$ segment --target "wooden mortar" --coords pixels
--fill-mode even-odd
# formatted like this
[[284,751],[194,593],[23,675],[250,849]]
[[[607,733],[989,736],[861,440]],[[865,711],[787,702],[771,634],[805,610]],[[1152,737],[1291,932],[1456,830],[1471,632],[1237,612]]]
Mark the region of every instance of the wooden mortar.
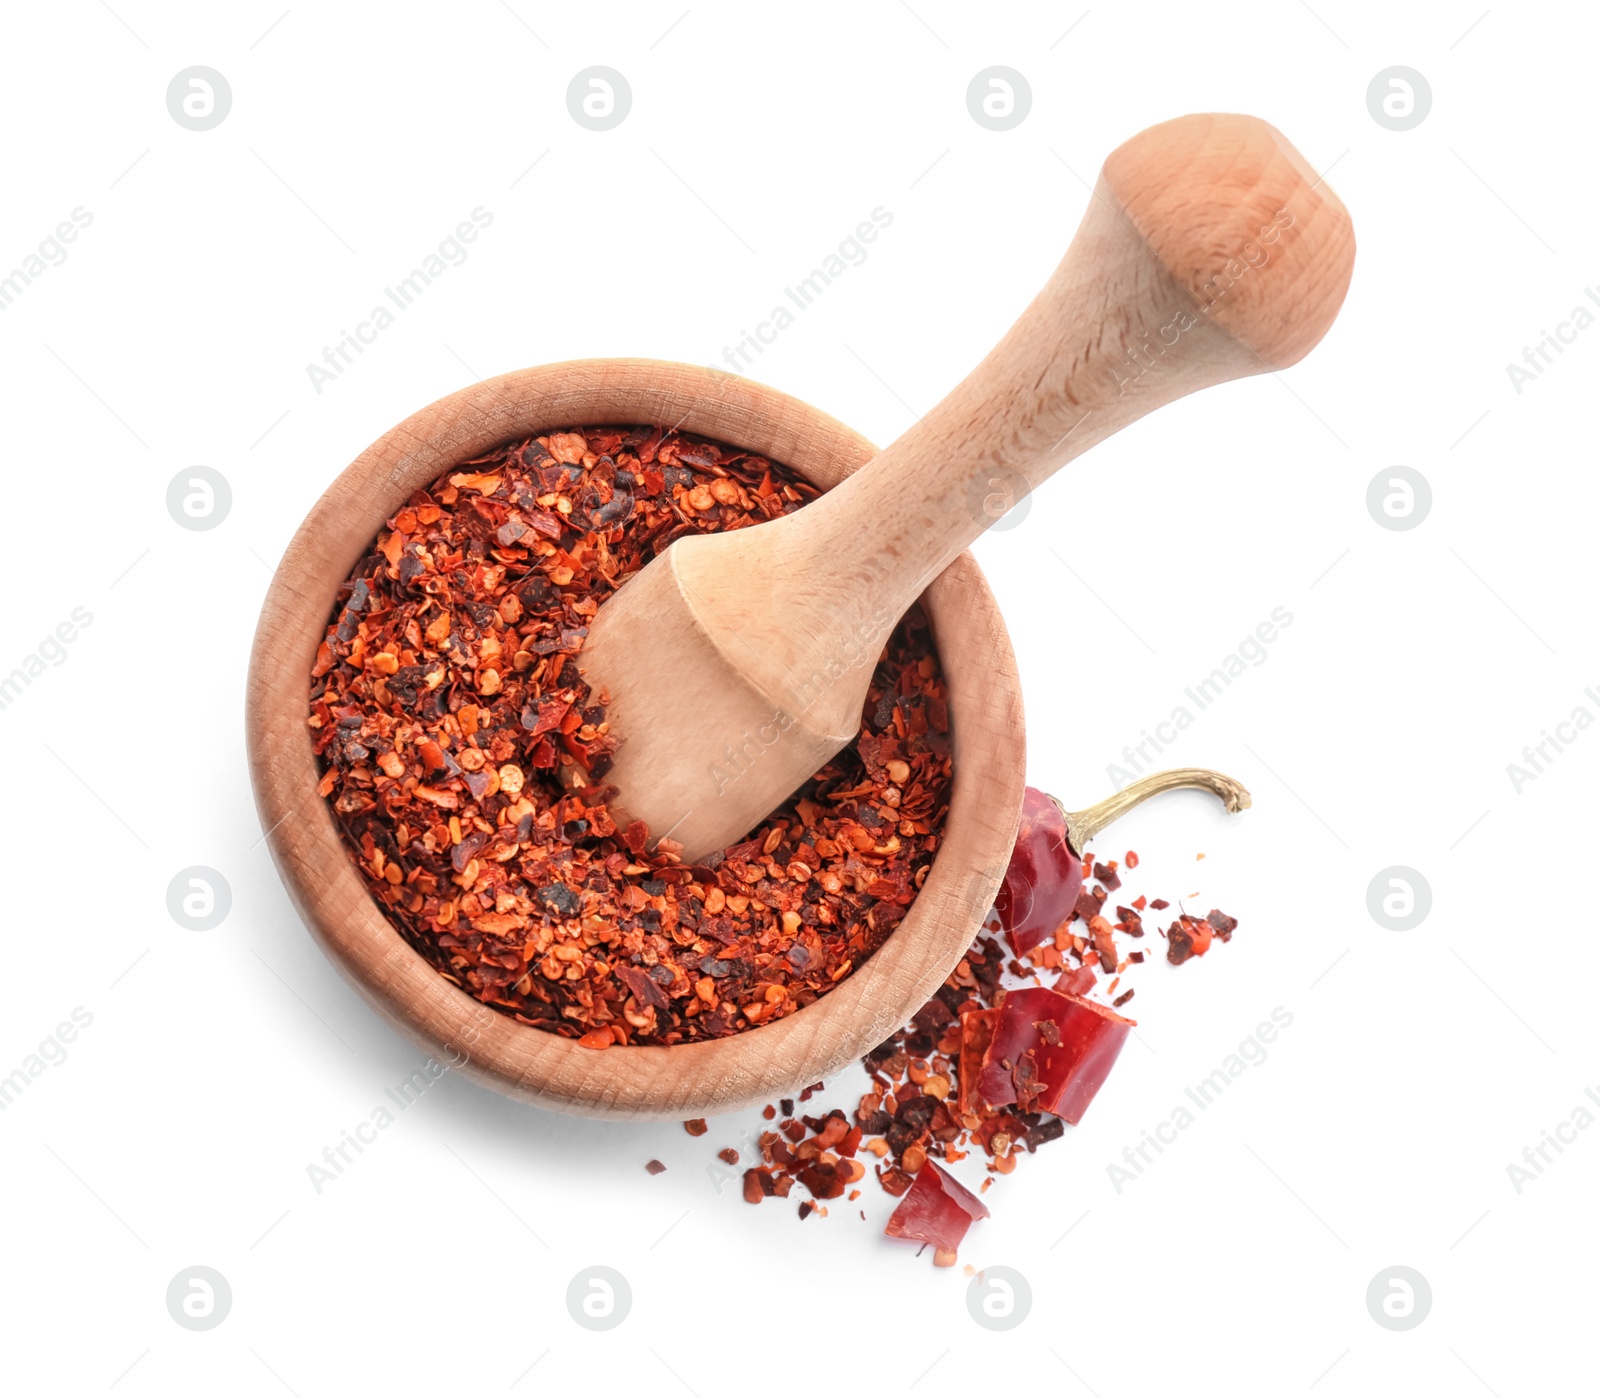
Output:
[[247,691],[248,752],[258,813],[277,867],[303,921],[345,976],[386,1019],[429,1053],[485,1085],[545,1108],[602,1117],[692,1118],[763,1103],[827,1076],[884,1040],[923,1005],[969,947],[1009,863],[1025,783],[1022,700],[1013,652],[995,601],[972,555],[963,552],[922,594],[949,689],[954,774],[943,844],[915,901],[884,945],[826,996],[782,1020],[719,1040],[668,1047],[626,1046],[596,1052],[492,1010],[449,982],[405,941],[369,894],[317,784],[320,776],[307,723],[311,668],[338,590],[386,522],[417,491],[449,468],[502,443],[569,427],[646,424],[675,426],[772,458],[827,489],[876,456],[874,445],[819,410],[758,383],[708,369],[660,361],[619,359],[570,362],[513,372],[444,397],[393,428],[358,457],[317,502],[290,543],[267,593],[253,645]]

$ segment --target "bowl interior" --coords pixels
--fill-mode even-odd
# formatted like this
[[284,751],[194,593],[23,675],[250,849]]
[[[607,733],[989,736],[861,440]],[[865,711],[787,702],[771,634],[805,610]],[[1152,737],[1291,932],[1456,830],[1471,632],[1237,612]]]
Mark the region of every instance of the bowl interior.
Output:
[[627,1046],[594,1051],[491,1010],[445,979],[404,941],[369,895],[341,840],[332,811],[316,791],[318,773],[306,720],[311,668],[337,590],[383,524],[413,492],[451,466],[514,438],[580,425],[653,423],[676,426],[768,456],[828,488],[873,457],[873,444],[814,408],[756,383],[712,370],[648,360],[600,360],[551,365],[500,376],[439,400],[383,435],[334,481],[295,534],[268,591],[252,650],[247,717],[251,772],[260,819],[281,875],[303,920],[345,975],[388,1020],[434,1056],[487,1085],[542,1106],[595,1116],[694,1117],[763,1102],[823,1077],[880,1042],[916,1012],[964,954],[1004,875],[1025,788],[1022,706],[1014,658],[997,606],[975,561],[964,553],[923,595],[948,685],[954,772],[944,842],[908,914],[875,954],[822,999],[780,1021],[720,1040],[669,1047]]

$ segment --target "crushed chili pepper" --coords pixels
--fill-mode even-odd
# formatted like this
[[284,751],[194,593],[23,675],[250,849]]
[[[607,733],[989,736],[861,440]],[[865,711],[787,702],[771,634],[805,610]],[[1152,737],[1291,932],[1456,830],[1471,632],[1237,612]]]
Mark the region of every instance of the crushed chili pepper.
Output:
[[[751,1203],[788,1195],[798,1181],[816,1200],[838,1197],[840,1177],[868,1164],[883,1191],[898,1201],[885,1232],[933,1244],[935,1265],[951,1265],[969,1225],[989,1212],[946,1168],[977,1153],[986,1159],[985,1193],[995,1176],[1010,1174],[1022,1156],[1064,1136],[1099,1090],[1134,1022],[1087,998],[1108,953],[1117,972],[1147,960],[1142,950],[1121,951],[1118,940],[1143,938],[1142,909],[1168,906],[1141,894],[1109,921],[1102,913],[1112,881],[1120,882],[1115,863],[1092,864],[1085,851],[1082,867],[1104,881],[1097,889],[1074,891],[1048,941],[1034,946],[1019,959],[1012,955],[1015,930],[998,907],[952,975],[910,1023],[864,1057],[868,1089],[859,1099],[817,1115],[796,1115],[792,1098],[763,1109],[762,1117],[778,1124],[759,1135],[760,1163],[744,1171],[743,1198]],[[1020,922],[1060,900],[1060,888],[1029,889],[1025,875],[1014,880],[1006,914]],[[1040,877],[1070,879],[1073,872],[1034,859],[1041,848],[1024,820],[1012,871],[1040,869]],[[1200,923],[1219,940],[1230,939],[1238,921],[1215,909]],[[1044,803],[1032,802],[1042,829],[1050,825]],[[1138,856],[1130,851],[1120,865],[1127,872],[1139,868]],[[1113,1004],[1120,1007],[1135,993],[1128,988]],[[1040,982],[1049,972],[1059,972],[1053,987]]]
[[1207,921],[1213,928],[1217,937],[1224,942],[1229,941],[1238,924],[1236,919],[1214,908],[1207,915]]
[[1184,913],[1166,932],[1168,943],[1167,959],[1173,964],[1180,964],[1194,956],[1204,955],[1211,945],[1214,937],[1225,942],[1230,940],[1237,923],[1236,919],[1214,908],[1203,921]]
[[400,934],[444,976],[493,1008],[594,1049],[629,1043],[667,1045],[721,1037],[786,1017],[816,1000],[871,956],[900,922],[919,890],[941,842],[952,774],[946,689],[925,616],[915,608],[895,630],[871,677],[860,736],[744,840],[696,865],[682,865],[669,839],[652,849],[642,822],[619,830],[607,811],[604,779],[617,743],[605,720],[605,699],[582,680],[579,659],[589,623],[610,593],[682,535],[754,526],[802,507],[818,489],[776,462],[686,433],[654,427],[600,427],[558,432],[505,445],[446,472],[393,515],[341,589],[313,666],[309,725],[342,836],[368,887]]

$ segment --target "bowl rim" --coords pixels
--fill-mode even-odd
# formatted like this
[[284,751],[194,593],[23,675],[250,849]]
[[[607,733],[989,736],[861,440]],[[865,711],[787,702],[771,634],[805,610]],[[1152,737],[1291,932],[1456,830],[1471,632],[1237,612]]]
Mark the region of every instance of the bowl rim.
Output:
[[347,852],[328,802],[315,791],[319,777],[306,718],[312,664],[339,587],[382,526],[416,490],[453,465],[518,437],[582,425],[665,423],[771,457],[827,489],[877,454],[871,442],[821,411],[765,385],[711,368],[647,359],[598,359],[547,364],[484,380],[433,402],[383,434],[337,477],[311,508],[284,553],[266,593],[251,650],[246,711],[249,765],[258,813],[279,874],[301,918],[333,963],[386,1020],[429,1053],[477,1081],[535,1105],[590,1116],[680,1119],[740,1109],[820,1080],[884,1040],[913,1016],[966,953],[1003,877],[1021,813],[1025,755],[1020,682],[1003,618],[977,562],[965,552],[922,594],[948,684],[954,771],[944,842],[908,915],[872,957],[814,1004],[771,1024],[705,1043],[589,1049],[494,1010],[449,981],[407,943],[370,895]]

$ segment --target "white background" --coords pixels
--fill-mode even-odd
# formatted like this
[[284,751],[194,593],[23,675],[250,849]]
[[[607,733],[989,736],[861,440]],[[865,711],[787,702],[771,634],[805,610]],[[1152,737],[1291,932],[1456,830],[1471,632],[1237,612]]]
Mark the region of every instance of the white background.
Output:
[[[1505,368],[1600,281],[1589,151],[1596,27],[1572,6],[1290,4],[1071,6],[606,4],[192,6],[78,0],[7,11],[5,271],[81,204],[94,222],[0,317],[9,514],[0,660],[9,671],[79,605],[94,621],[1,717],[9,803],[0,1075],[19,1065],[79,1005],[94,1022],[0,1117],[6,1223],[1,1368],[15,1392],[234,1393],[687,1391],[709,1398],[775,1382],[859,1385],[873,1392],[1252,1393],[1573,1392],[1588,1371],[1599,1130],[1586,1131],[1519,1195],[1506,1168],[1599,1085],[1591,891],[1593,730],[1517,794],[1505,767],[1600,682],[1592,628],[1594,331],[1518,395]],[[1103,156],[1139,128],[1191,110],[1264,115],[1322,169],[1354,215],[1360,254],[1342,317],[1306,363],[1173,405],[1080,460],[1038,493],[1023,524],[976,545],[1009,622],[1026,689],[1029,779],[1080,806],[1108,790],[1107,766],[1274,610],[1295,620],[1168,756],[1232,771],[1256,792],[1253,811],[1226,819],[1200,796],[1171,798],[1128,819],[1104,845],[1143,852],[1140,888],[1236,913],[1235,941],[1181,970],[1150,964],[1138,980],[1140,1032],[1086,1122],[997,1184],[961,1260],[1016,1268],[1032,1286],[1030,1319],[997,1337],[968,1318],[965,1277],[880,1236],[884,1196],[801,1224],[790,1201],[752,1209],[704,1168],[757,1121],[730,1117],[694,1141],[677,1125],[600,1124],[533,1111],[449,1075],[319,1195],[305,1168],[422,1062],[349,991],[297,922],[261,841],[245,774],[242,701],[247,650],[269,573],[306,509],[340,469],[393,422],[477,376],[592,354],[713,362],[879,204],[894,223],[751,371],[887,443],[962,376],[1018,314],[1063,252]],[[320,395],[305,368],[479,204],[494,222],[455,266]],[[1266,1058],[1120,1194],[1105,1170],[1279,1005],[1295,1016]],[[625,1324],[595,1335],[568,1316],[566,1285],[592,1263],[620,1270],[634,1294]],[[166,913],[166,885],[189,864],[223,872],[234,906],[216,931],[188,932]],[[180,530],[164,506],[168,481],[202,463],[230,481],[232,513],[209,533]],[[592,63],[624,73],[634,106],[616,130],[594,134],[568,116],[567,82]],[[1364,1303],[1369,1280],[1399,1263],[1429,1278],[1432,1314],[1406,1334],[1379,1328]],[[967,82],[992,63],[1026,75],[1033,108],[1009,133],[985,131],[967,113]],[[192,63],[224,73],[234,105],[213,131],[186,131],[166,111],[167,83]],[[1428,478],[1432,513],[1408,533],[1381,529],[1365,508],[1369,480],[1398,463]],[[1425,74],[1434,104],[1421,126],[1397,134],[1368,114],[1368,81],[1395,63]],[[1433,910],[1414,931],[1386,931],[1367,913],[1368,882],[1390,864],[1425,875]],[[168,1318],[167,1283],[196,1263],[230,1280],[232,1313],[203,1335]]]

